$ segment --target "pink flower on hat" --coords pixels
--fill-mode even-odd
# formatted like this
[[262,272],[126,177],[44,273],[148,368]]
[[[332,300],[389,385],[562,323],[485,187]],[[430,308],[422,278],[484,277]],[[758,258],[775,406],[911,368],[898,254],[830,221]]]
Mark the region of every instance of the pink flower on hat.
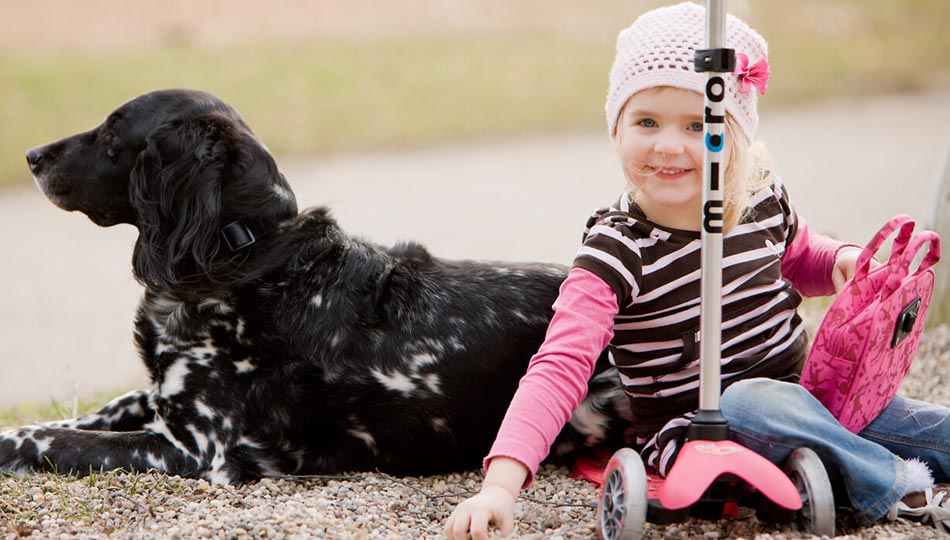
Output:
[[763,58],[757,62],[750,65],[748,56],[742,53],[736,53],[736,68],[734,72],[737,78],[739,85],[739,92],[743,94],[749,93],[751,86],[755,87],[758,93],[762,96],[767,90],[767,85],[770,74],[770,69],[766,58]]

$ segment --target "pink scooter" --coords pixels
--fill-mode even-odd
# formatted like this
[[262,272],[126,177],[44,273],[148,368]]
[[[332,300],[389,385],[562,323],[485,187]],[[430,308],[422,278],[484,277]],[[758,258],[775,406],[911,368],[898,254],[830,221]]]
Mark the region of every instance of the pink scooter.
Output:
[[724,48],[726,13],[725,0],[707,0],[707,49],[696,52],[696,70],[708,73],[705,101],[706,108],[704,169],[708,177],[704,187],[704,213],[702,236],[701,305],[701,357],[700,410],[689,427],[688,438],[666,479],[646,469],[638,453],[630,448],[621,449],[611,457],[603,474],[603,485],[597,511],[599,534],[606,540],[635,540],[641,537],[645,522],[666,523],[685,520],[692,511],[706,517],[738,517],[738,503],[753,495],[759,496],[757,516],[762,520],[791,522],[794,527],[816,535],[834,536],[835,510],[831,485],[822,462],[812,450],[800,447],[793,452],[782,470],[763,457],[729,439],[728,425],[720,411],[722,211],[722,198],[719,167],[723,146],[725,108],[723,98],[725,86],[720,74],[734,71],[734,50]]

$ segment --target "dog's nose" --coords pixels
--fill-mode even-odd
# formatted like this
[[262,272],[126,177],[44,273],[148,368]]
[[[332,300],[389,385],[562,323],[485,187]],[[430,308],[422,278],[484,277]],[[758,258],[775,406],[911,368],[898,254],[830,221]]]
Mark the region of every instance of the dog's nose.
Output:
[[39,167],[41,163],[44,155],[35,148],[34,148],[27,151],[26,158],[27,162],[30,169],[35,172]]

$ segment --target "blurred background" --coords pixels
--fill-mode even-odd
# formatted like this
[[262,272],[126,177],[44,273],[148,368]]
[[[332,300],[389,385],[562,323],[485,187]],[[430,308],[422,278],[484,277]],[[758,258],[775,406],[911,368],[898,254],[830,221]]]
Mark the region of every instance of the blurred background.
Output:
[[[616,34],[646,9],[669,3],[650,0],[277,0],[270,2],[242,0],[0,0],[0,303],[0,405],[67,399],[145,383],[131,344],[131,323],[140,290],[128,271],[134,229],[125,225],[103,232],[81,216],[57,211],[33,188],[23,155],[28,148],[92,127],[123,101],[156,88],[187,87],[208,90],[235,106],[278,159],[296,191],[301,207],[329,203],[346,229],[380,243],[414,239],[426,243],[435,254],[455,258],[494,258],[569,263],[588,210],[613,201],[623,185],[604,129],[603,104]],[[762,132],[802,211],[823,232],[860,242],[886,218],[900,210],[926,222],[931,217],[936,184],[950,138],[950,0],[731,0],[727,6],[769,39],[772,74],[767,95],[760,100]]]
[[[27,181],[22,155],[27,147],[97,124],[117,104],[152,89],[183,86],[209,90],[236,106],[275,154],[314,156],[383,148],[402,148],[553,132],[602,130],[602,102],[616,34],[643,11],[669,2],[641,0],[283,0],[174,0],[129,2],[121,0],[0,0],[0,185]],[[742,17],[769,39],[773,72],[763,110],[831,97],[853,98],[873,93],[916,92],[948,83],[950,64],[950,3],[945,0],[732,0],[728,10]]]

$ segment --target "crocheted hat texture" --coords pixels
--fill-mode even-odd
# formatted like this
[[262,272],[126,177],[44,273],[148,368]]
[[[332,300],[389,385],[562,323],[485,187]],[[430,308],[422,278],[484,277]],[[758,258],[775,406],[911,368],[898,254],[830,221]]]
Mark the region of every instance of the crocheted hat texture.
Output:
[[[704,93],[708,74],[694,71],[694,50],[706,48],[706,9],[690,1],[656,9],[643,14],[618,35],[615,59],[609,76],[609,87],[605,109],[609,136],[614,139],[619,113],[629,97],[644,89],[665,86],[685,89]],[[754,139],[758,124],[757,103],[757,92],[753,90],[742,93],[736,75],[722,74],[726,84],[725,108],[735,119],[750,142]],[[763,37],[737,17],[728,14],[726,25],[726,46],[746,55],[751,64],[767,58],[767,43]]]

